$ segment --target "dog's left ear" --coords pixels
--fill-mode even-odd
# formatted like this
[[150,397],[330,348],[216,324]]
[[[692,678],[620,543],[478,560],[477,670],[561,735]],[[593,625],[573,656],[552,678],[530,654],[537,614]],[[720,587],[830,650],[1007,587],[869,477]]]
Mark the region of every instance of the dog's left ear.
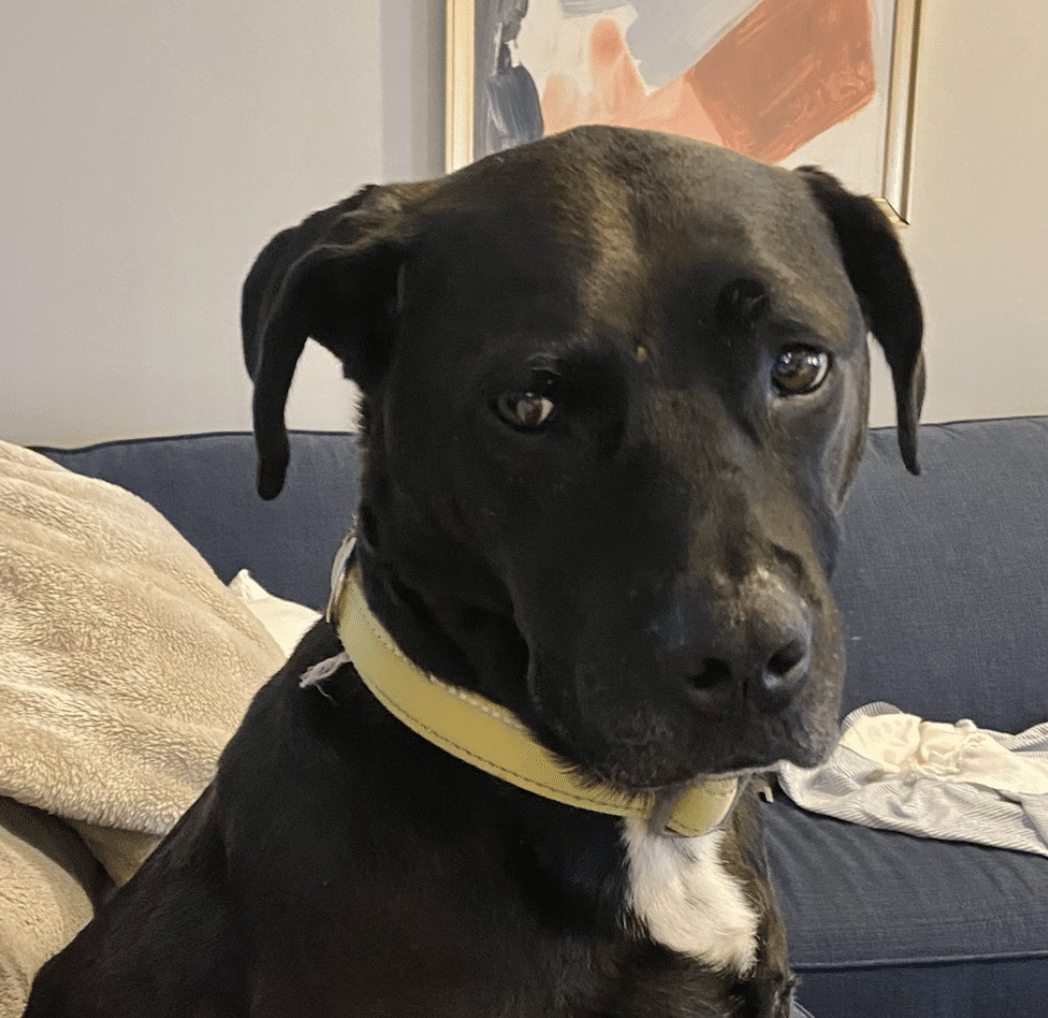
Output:
[[263,499],[275,498],[283,486],[290,453],[284,411],[295,368],[308,337],[314,339],[341,359],[344,373],[366,392],[380,379],[389,355],[397,294],[397,277],[407,249],[406,210],[421,185],[396,185],[388,187],[369,187],[329,209],[315,213],[298,226],[278,233],[257,257],[245,281],[242,294],[241,323],[245,363],[254,385],[253,420],[258,458],[257,489]]
[[831,221],[849,279],[859,298],[868,327],[882,348],[891,371],[896,400],[898,441],[904,463],[911,473],[919,473],[917,458],[918,421],[925,390],[925,368],[922,350],[923,317],[919,297],[893,225],[871,198],[851,194],[832,176],[814,167],[803,167],[796,171],[803,176],[811,192]]

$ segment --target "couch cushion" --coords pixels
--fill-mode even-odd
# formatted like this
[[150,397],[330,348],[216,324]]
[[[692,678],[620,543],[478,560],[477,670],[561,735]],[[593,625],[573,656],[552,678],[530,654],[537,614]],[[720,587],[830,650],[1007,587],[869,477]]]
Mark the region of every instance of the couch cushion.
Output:
[[892,832],[873,830],[804,812],[779,793],[775,802],[762,807],[773,879],[786,920],[793,963],[802,977],[801,1000],[819,1018],[840,1016],[984,1018],[988,1015],[1041,1013],[1048,996],[1048,862],[1040,856],[959,843],[927,840]]
[[881,699],[924,718],[950,722],[969,716],[981,727],[1014,733],[1048,719],[1048,443],[1048,417],[923,426],[920,432],[921,477],[909,476],[898,457],[894,428],[871,431],[867,452],[845,511],[843,547],[833,585],[842,609],[848,642],[848,676],[843,710]]

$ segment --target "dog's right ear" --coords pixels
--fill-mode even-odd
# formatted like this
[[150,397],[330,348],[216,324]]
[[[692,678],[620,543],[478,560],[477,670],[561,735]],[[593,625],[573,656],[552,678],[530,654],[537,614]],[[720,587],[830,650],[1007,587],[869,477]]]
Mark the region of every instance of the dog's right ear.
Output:
[[313,214],[300,225],[277,234],[260,253],[243,284],[241,322],[245,364],[254,384],[253,421],[258,459],[257,490],[263,499],[276,497],[283,485],[290,455],[284,413],[294,371],[307,339],[311,337],[341,359],[345,376],[354,380],[366,394],[381,376],[388,359],[393,328],[398,272],[407,251],[409,202],[425,185],[397,185],[366,188],[334,207]]
[[918,422],[925,391],[925,365],[922,351],[923,317],[920,300],[895,229],[872,198],[848,193],[834,177],[816,167],[806,166],[797,170],[831,222],[848,276],[859,298],[869,329],[883,350],[891,372],[896,399],[898,444],[906,467],[914,474],[920,473],[917,458]]

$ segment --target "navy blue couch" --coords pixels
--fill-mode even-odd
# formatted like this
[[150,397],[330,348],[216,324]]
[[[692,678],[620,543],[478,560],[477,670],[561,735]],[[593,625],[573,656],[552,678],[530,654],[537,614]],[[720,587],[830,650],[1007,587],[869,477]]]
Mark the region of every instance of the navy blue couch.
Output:
[[[875,430],[845,513],[845,542],[834,584],[846,620],[850,665],[843,710],[874,700],[887,700],[906,711],[943,722],[967,717],[984,727],[1015,732],[1048,718],[1048,417],[923,426],[920,438],[921,477],[908,476],[898,457],[893,429]],[[794,965],[802,977],[801,1001],[818,1018],[983,1018],[1048,1014],[1048,858],[866,829],[801,811],[780,794],[764,810],[774,877],[788,925]],[[41,450],[67,467],[121,484],[157,506],[227,581],[245,566],[273,593],[320,608],[325,601],[330,561],[351,519],[357,493],[359,461],[351,439],[343,434],[295,432],[289,478],[281,497],[265,504],[253,494],[253,442],[247,434],[219,434],[110,443],[72,451]]]

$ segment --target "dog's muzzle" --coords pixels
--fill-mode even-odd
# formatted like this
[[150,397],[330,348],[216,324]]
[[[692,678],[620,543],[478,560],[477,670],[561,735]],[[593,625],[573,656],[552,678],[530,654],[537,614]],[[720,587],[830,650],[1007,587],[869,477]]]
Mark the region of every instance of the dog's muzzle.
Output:
[[[659,833],[690,837],[704,835],[725,825],[746,781],[735,777],[707,779],[673,788],[627,792],[610,785],[584,781],[537,741],[529,729],[510,711],[472,691],[451,685],[417,667],[408,659],[369,608],[360,585],[359,567],[354,554],[355,538],[345,538],[333,563],[331,593],[324,617],[337,629],[346,655],[377,700],[412,731],[461,760],[529,792],[574,807],[616,816],[645,818]],[[315,669],[310,669],[302,685],[311,685],[318,681]]]

